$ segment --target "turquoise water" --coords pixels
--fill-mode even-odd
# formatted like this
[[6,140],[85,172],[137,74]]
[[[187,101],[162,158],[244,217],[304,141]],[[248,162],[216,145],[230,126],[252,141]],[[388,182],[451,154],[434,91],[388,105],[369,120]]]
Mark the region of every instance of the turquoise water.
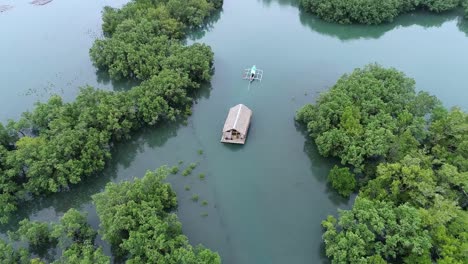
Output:
[[[37,6],[30,4],[31,0],[1,0],[0,5],[11,5],[12,9],[0,14],[0,108],[1,112],[0,121],[4,121],[9,118],[16,119],[24,111],[31,108],[34,103],[39,100],[47,100],[51,94],[59,94],[67,100],[73,99],[79,91],[78,87],[88,85],[97,86],[104,89],[112,89],[112,85],[109,80],[104,74],[97,75],[88,54],[90,48],[94,40],[102,34],[100,29],[101,21],[101,10],[106,4],[117,7],[123,5],[128,0],[104,0],[98,1],[84,0],[55,0],[45,6]],[[115,88],[119,88],[123,85],[118,83]]]
[[[312,142],[308,141],[293,119],[296,110],[306,103],[313,102],[319,93],[331,87],[341,75],[372,62],[400,69],[416,80],[418,90],[428,91],[437,96],[449,107],[458,105],[467,110],[466,72],[468,68],[468,48],[467,27],[456,12],[438,15],[419,13],[401,16],[394,23],[381,26],[342,26],[326,23],[299,11],[294,1],[280,1],[226,0],[223,11],[210,22],[205,31],[195,32],[189,42],[197,41],[209,44],[215,53],[215,73],[210,86],[203,88],[197,96],[196,103],[187,124],[168,124],[138,132],[130,141],[117,145],[113,158],[105,172],[87,180],[71,191],[29,203],[18,213],[17,219],[28,217],[44,220],[54,220],[72,206],[89,212],[89,220],[97,228],[98,220],[89,196],[102,190],[107,182],[132,179],[165,164],[174,165],[183,160],[182,170],[191,162],[200,162],[191,176],[172,175],[168,179],[177,191],[180,206],[177,213],[183,224],[184,231],[193,244],[201,243],[221,254],[224,263],[324,263],[320,222],[329,214],[336,214],[338,208],[349,208],[352,202],[339,197],[326,186],[326,176],[333,162],[318,155]],[[79,85],[90,84],[105,89],[128,89],[130,84],[113,84],[95,72],[87,53],[95,34],[99,35],[100,13],[103,4],[120,4],[126,1],[55,1],[45,7],[33,7],[26,3],[0,15],[0,33],[9,37],[0,43],[2,58],[0,65],[1,120],[17,116],[35,101],[47,98],[47,94],[23,94],[34,86],[41,91],[50,81],[69,101],[75,96]],[[229,107],[242,102],[253,110],[253,119],[246,146],[235,146],[218,143]],[[241,79],[242,71],[254,64],[265,72],[263,81],[250,84]],[[189,198],[195,193],[208,202],[207,206],[192,202]],[[198,173],[206,173],[206,178],[201,182]],[[190,185],[191,191],[184,191],[184,185]],[[74,77],[78,80],[67,85]]]

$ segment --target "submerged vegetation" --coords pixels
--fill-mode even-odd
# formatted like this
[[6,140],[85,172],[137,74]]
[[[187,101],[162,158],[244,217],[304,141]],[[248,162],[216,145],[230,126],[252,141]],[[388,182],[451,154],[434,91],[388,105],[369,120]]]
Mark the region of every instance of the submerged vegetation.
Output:
[[129,263],[220,263],[219,255],[199,246],[194,248],[188,243],[188,239],[183,235],[181,225],[176,215],[172,212],[177,206],[176,196],[170,185],[163,182],[169,171],[164,167],[153,172],[149,172],[141,179],[137,179],[133,182],[124,182],[120,184],[108,184],[104,192],[96,195],[93,198],[101,223],[103,239],[109,242],[112,246],[116,255],[127,257]]
[[[414,81],[395,69],[387,69],[377,65],[370,65],[362,69],[356,69],[352,74],[343,76],[329,92],[322,94],[315,105],[305,105],[297,114],[297,120],[306,125],[310,135],[315,141],[322,155],[340,158],[342,164],[351,167],[360,183],[360,191],[352,209],[340,212],[338,220],[331,215],[322,224],[325,229],[323,237],[326,247],[326,253],[333,263],[436,263],[466,263],[468,244],[468,189],[468,115],[457,108],[446,110],[437,99],[423,92],[415,93]],[[354,181],[349,179],[349,170],[335,167],[330,174],[331,185],[344,195],[354,188]]]
[[343,24],[359,23],[360,24],[380,24],[393,21],[398,15],[419,9],[426,10],[438,13],[456,9],[462,5],[465,9],[465,15],[468,14],[468,0],[300,0],[301,7],[327,21]]
[[[142,179],[135,179],[134,182],[109,183],[102,193],[96,194],[93,198],[100,221],[100,231],[102,238],[112,246],[114,256],[126,261],[126,263],[185,263],[189,264],[204,263],[221,263],[219,255],[201,246],[193,247],[188,243],[188,239],[182,234],[182,227],[176,215],[172,212],[177,206],[176,196],[170,185],[163,182],[170,172],[168,168],[162,167],[154,171],[147,172]],[[25,220],[21,221],[19,229],[9,234],[11,240],[29,243],[29,249],[21,248],[15,249],[4,241],[0,239],[0,263],[43,263],[48,260],[45,251],[57,247],[61,249],[62,253],[53,263],[94,263],[99,264],[110,263],[110,258],[102,253],[102,249],[96,246],[94,241],[97,233],[87,222],[86,216],[74,209],[70,209],[61,219],[59,223],[52,224],[41,222]],[[32,255],[39,257],[30,262]]]
[[194,202],[198,202],[199,198],[199,195],[197,194],[193,194],[191,198],[192,201]]
[[[35,221],[31,221],[26,219],[20,222],[20,226],[17,231],[9,233],[10,239],[14,241],[21,241],[29,244],[29,248],[14,248],[3,240],[0,240],[0,247],[4,247],[3,256],[0,252],[0,262],[8,264],[27,263],[45,263],[42,257],[51,258],[47,256],[47,250],[57,247],[61,250],[61,254],[53,263],[73,264],[86,263],[90,263],[103,264],[110,263],[110,258],[103,253],[102,248],[95,246],[94,243],[97,233],[87,222],[86,216],[74,209],[69,209],[62,217],[58,223],[48,223]],[[32,259],[32,256],[38,256]]]
[[89,87],[82,89],[75,101],[66,103],[58,96],[53,96],[45,103],[38,103],[32,111],[24,113],[20,120],[0,126],[0,223],[6,223],[10,213],[16,211],[19,202],[28,200],[31,195],[40,195],[68,190],[73,184],[77,184],[84,178],[102,171],[106,163],[111,157],[110,151],[115,142],[128,138],[132,132],[145,126],[154,125],[163,121],[171,121],[190,112],[192,101],[190,96],[202,83],[210,80],[212,71],[213,55],[211,48],[203,44],[183,45],[183,38],[190,29],[200,26],[206,18],[222,6],[222,0],[191,0],[187,1],[173,0],[162,1],[134,0],[119,9],[106,7],[103,13],[103,28],[106,38],[96,41],[90,51],[91,57],[97,67],[102,70],[107,71],[112,78],[135,78],[143,82],[129,91],[121,92],[102,91]]
[[183,176],[187,176],[191,174],[193,170],[197,167],[197,163],[191,163],[182,173]]

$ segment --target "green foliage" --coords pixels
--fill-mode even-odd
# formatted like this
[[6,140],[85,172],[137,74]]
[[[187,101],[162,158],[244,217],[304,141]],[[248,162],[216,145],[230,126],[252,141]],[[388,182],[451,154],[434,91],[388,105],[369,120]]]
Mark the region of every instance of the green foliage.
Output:
[[426,9],[433,12],[442,12],[455,9],[460,5],[460,0],[373,0],[301,0],[301,7],[307,11],[312,13],[327,21],[343,24],[350,24],[354,23],[365,24],[380,24],[393,21],[395,17],[403,13],[418,9]]
[[326,229],[323,237],[326,247],[326,253],[333,263],[377,263],[394,262],[399,259],[412,258],[430,259],[430,255],[429,250],[431,246],[431,242],[428,232],[423,229],[422,221],[417,209],[411,207],[407,205],[401,205],[397,207],[390,203],[378,201],[373,201],[358,197],[356,200],[352,210],[344,211],[340,211],[340,217],[338,221],[330,215],[321,225]]
[[12,245],[7,243],[2,239],[0,239],[0,263],[7,264],[17,264],[19,263],[24,264],[29,263],[29,261],[30,255],[28,251],[24,249],[15,250]]
[[432,154],[438,158],[438,162],[445,162],[453,164],[461,171],[468,171],[468,114],[463,112],[459,108],[455,108],[450,111],[439,107],[432,116],[429,130],[430,132],[430,145]]
[[208,213],[206,212],[204,212],[200,214],[200,216],[205,217],[209,216],[208,215]]
[[208,205],[208,201],[204,200],[201,202],[202,207],[203,206],[204,206]]
[[152,23],[151,28],[151,33],[158,35],[166,35],[177,38],[182,37],[187,28],[200,26],[203,22],[214,10],[222,8],[223,0],[190,0],[186,1],[176,0],[152,1],[142,0],[133,0],[120,9],[105,7],[103,14],[103,31],[108,36],[112,36],[116,31],[120,24],[130,20],[138,24],[150,21],[157,21],[157,23]]
[[200,173],[199,175],[199,179],[202,180],[206,179],[205,178],[205,174],[204,173]]
[[204,154],[203,153],[203,150],[201,149],[200,149],[196,152],[200,155]]
[[468,212],[458,207],[457,203],[437,194],[434,200],[434,205],[428,209],[420,209],[423,220],[428,227],[432,240],[433,250],[438,256],[437,263],[463,263],[466,258],[466,253],[468,249]]
[[18,163],[14,159],[14,155],[4,147],[5,146],[0,145],[0,223],[5,224],[8,220],[9,214],[17,209],[17,199],[14,194],[21,188],[18,182],[15,181],[15,178],[20,174],[21,170]]
[[302,0],[301,5],[306,11],[311,12],[317,15],[321,18],[327,21],[336,22],[343,24],[359,23],[364,24],[378,24],[392,21],[400,12],[400,6],[402,1],[394,0],[383,0],[379,1],[371,0]]
[[192,170],[188,168],[186,168],[182,173],[183,176],[187,176],[191,174]]
[[[35,253],[42,255],[39,250],[45,251],[56,246],[58,241],[63,254],[54,263],[78,263],[82,264],[97,263],[110,263],[110,258],[104,255],[101,248],[95,248],[94,242],[97,232],[90,227],[86,220],[86,216],[74,209],[71,209],[64,214],[59,223],[50,224],[43,222],[24,220],[20,222],[20,226],[17,231],[8,233],[13,240],[20,240],[29,244],[29,248]],[[24,249],[12,250],[11,246],[1,241],[0,248],[4,247],[4,256],[0,256],[0,263],[43,263],[40,258],[29,259],[30,254]],[[9,261],[15,259],[15,261]]]
[[199,195],[195,194],[193,194],[191,198],[192,201],[194,202],[198,202],[199,198]]
[[47,103],[38,103],[31,112],[26,112],[18,122],[11,122],[5,126],[0,124],[0,223],[7,223],[9,215],[17,209],[17,203],[32,195],[39,195],[53,193],[66,190],[86,177],[101,172],[111,155],[110,151],[115,142],[129,138],[132,132],[145,126],[150,126],[165,121],[171,121],[190,112],[192,101],[191,95],[202,83],[210,80],[212,72],[213,53],[208,46],[201,44],[184,46],[183,39],[190,28],[199,27],[206,17],[222,5],[222,1],[212,0],[192,0],[188,1],[172,0],[157,1],[143,0],[133,0],[121,9],[105,8],[103,14],[103,29],[107,38],[96,41],[90,51],[91,57],[98,68],[108,71],[112,78],[135,78],[142,81],[140,85],[126,92],[115,92],[98,90],[88,87],[82,89],[74,102],[66,103],[58,96],[52,96]]
[[348,167],[340,168],[335,165],[331,170],[328,176],[328,180],[331,184],[334,189],[338,191],[338,193],[345,197],[349,197],[350,194],[355,190],[356,186],[356,182],[355,177],[350,171]]
[[192,188],[188,185],[185,185],[184,188],[187,192],[188,191]]
[[[367,161],[385,158],[390,160],[398,157],[391,155],[394,149],[398,148],[403,149],[409,145],[416,145],[426,137],[424,117],[438,104],[437,100],[423,92],[415,94],[414,81],[395,69],[386,69],[376,65],[369,65],[362,69],[357,69],[351,74],[342,76],[329,92],[322,94],[315,105],[307,105],[298,111],[296,118],[299,122],[306,124],[311,137],[315,139],[320,153],[325,156],[339,157],[344,165],[353,165],[356,172],[362,172]],[[399,138],[405,133],[405,140]],[[419,106],[424,103],[424,107]]]
[[462,6],[464,10],[464,14],[465,18],[468,18],[468,0],[462,0]]
[[170,173],[175,175],[176,174],[179,172],[179,167],[178,166],[174,166],[170,169]]
[[51,236],[52,229],[50,225],[46,223],[35,221],[29,221],[27,218],[19,222],[20,225],[18,229],[15,233],[10,233],[10,238],[13,238],[15,240],[20,240],[26,242],[28,242],[30,246],[35,247],[39,247],[39,246],[51,243],[53,240],[52,234]]
[[72,208],[66,212],[60,220],[59,224],[54,226],[52,236],[58,239],[62,247],[66,248],[73,243],[84,243],[87,241],[94,241],[97,234],[95,230],[87,223],[86,215],[81,214],[80,212]]
[[110,258],[103,253],[102,248],[94,246],[94,241],[97,233],[87,222],[86,215],[81,213],[75,209],[69,209],[60,220],[59,224],[54,225],[54,229],[52,235],[59,240],[59,245],[64,250],[61,257],[53,263],[62,263],[83,264],[94,263],[99,264],[110,263]]
[[187,176],[191,174],[194,169],[196,168],[197,164],[198,163],[191,163],[182,173],[183,176]]
[[[356,70],[351,75],[342,77],[330,91],[319,98],[316,105],[306,105],[297,113],[296,120],[307,125],[310,136],[315,140],[321,155],[340,157],[343,164],[353,165],[356,172],[364,172],[361,190],[351,211],[342,211],[338,220],[330,216],[323,224],[326,230],[323,237],[326,245],[326,254],[335,263],[466,263],[468,248],[468,214],[466,210],[468,203],[467,189],[468,183],[468,115],[458,108],[447,110],[434,98],[425,93],[415,94],[413,81],[395,70],[372,65],[362,70]],[[349,194],[341,190],[350,185],[341,174],[352,175],[348,170],[334,167],[328,177],[333,186],[344,195]],[[427,1],[426,4],[438,5],[437,1]]]
[[460,3],[460,0],[420,0],[420,2],[421,6],[426,8],[431,11],[436,12],[442,12],[452,10],[458,7]]
[[369,182],[366,187],[363,188],[362,192],[364,196],[370,199],[388,200],[398,204],[409,203],[417,207],[425,207],[429,205],[435,194],[436,184],[435,176],[433,170],[425,167],[420,159],[407,156],[401,162],[390,164],[381,164],[377,170],[377,177]]
[[197,163],[190,163],[188,168],[190,168],[192,170],[196,168],[197,167]]
[[14,123],[9,123],[6,127],[2,124],[0,122],[0,146],[2,146],[6,148],[11,146],[13,142],[15,142],[17,139],[17,133],[14,127]]
[[110,257],[105,255],[102,250],[102,248],[97,248],[89,241],[87,240],[82,243],[74,243],[64,251],[62,256],[59,260],[54,262],[54,264],[106,264],[110,263]]
[[222,1],[192,0],[184,1],[180,0],[160,1],[143,1],[133,0],[121,9],[105,8],[103,16],[103,30],[108,38],[97,40],[90,51],[91,58],[98,68],[108,71],[111,77],[115,79],[126,78],[135,78],[141,80],[146,80],[157,74],[163,69],[177,69],[177,71],[187,73],[192,80],[205,81],[210,80],[213,55],[209,47],[198,43],[188,47],[183,47],[180,40],[184,37],[187,28],[200,26],[203,22],[215,9],[221,7]]
[[164,259],[164,263],[206,263],[202,261],[213,261],[208,263],[220,263],[220,259],[217,254],[202,248],[191,248],[186,237],[182,234],[181,225],[175,214],[169,212],[177,206],[175,194],[169,184],[163,182],[169,171],[165,166],[153,172],[149,172],[141,179],[137,179],[133,182],[111,183],[107,185],[104,192],[93,196],[94,201],[101,224],[103,239],[109,242],[120,255],[128,258],[127,263],[158,263]]

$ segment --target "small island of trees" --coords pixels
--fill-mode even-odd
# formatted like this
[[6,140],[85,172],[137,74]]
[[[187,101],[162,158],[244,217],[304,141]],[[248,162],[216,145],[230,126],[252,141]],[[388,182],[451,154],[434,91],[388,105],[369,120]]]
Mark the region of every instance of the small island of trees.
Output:
[[[345,168],[336,167],[331,170],[329,178],[332,185],[341,195],[348,196],[358,181],[359,193],[351,210],[340,210],[338,219],[330,215],[322,224],[325,230],[323,237],[326,247],[326,253],[333,263],[466,263],[468,246],[468,145],[468,114],[457,108],[448,110],[434,97],[424,92],[415,93],[415,81],[394,69],[387,69],[377,65],[369,65],[341,78],[329,91],[321,95],[315,105],[307,105],[298,111],[296,119],[307,126],[311,138],[316,142],[319,151],[324,157],[337,157]],[[350,180],[350,171],[355,173]]]
[[310,12],[329,22],[336,22],[342,24],[380,24],[393,21],[398,15],[416,10],[426,10],[437,13],[444,12],[456,9],[460,7],[464,7],[465,17],[468,17],[468,0],[301,0],[300,5],[305,11]]

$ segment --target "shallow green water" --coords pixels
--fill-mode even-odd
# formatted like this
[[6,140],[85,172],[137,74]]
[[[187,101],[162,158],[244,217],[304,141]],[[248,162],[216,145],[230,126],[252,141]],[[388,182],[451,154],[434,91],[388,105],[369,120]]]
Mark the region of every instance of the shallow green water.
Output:
[[[28,216],[35,219],[54,220],[72,206],[89,212],[90,222],[97,227],[98,220],[90,200],[91,195],[100,191],[108,181],[120,181],[142,176],[146,170],[154,169],[163,164],[174,165],[184,160],[183,168],[191,162],[200,162],[191,176],[174,175],[168,179],[177,191],[180,205],[178,212],[185,232],[193,244],[201,243],[221,254],[224,263],[319,263],[325,261],[322,250],[320,222],[329,214],[335,214],[338,208],[348,208],[352,203],[336,196],[326,185],[326,175],[333,162],[319,157],[312,143],[306,140],[300,128],[296,127],[293,118],[297,109],[334,84],[339,76],[365,64],[375,62],[400,69],[416,80],[418,90],[424,90],[436,95],[448,106],[458,105],[467,110],[466,72],[468,68],[468,41],[466,24],[460,21],[456,13],[433,15],[421,13],[403,16],[391,24],[377,27],[332,25],[300,12],[292,1],[225,0],[224,11],[210,25],[207,32],[194,33],[192,38],[211,45],[215,53],[215,73],[210,87],[201,90],[187,125],[175,124],[148,129],[137,134],[131,140],[116,147],[113,159],[104,173],[88,180],[71,191],[26,204],[16,218],[21,219]],[[69,100],[77,94],[76,86],[87,83],[108,89],[112,87],[95,74],[87,53],[93,39],[88,32],[98,32],[100,8],[103,4],[120,4],[126,1],[56,1],[41,8],[18,4],[14,9],[0,15],[0,33],[9,36],[0,42],[1,61],[0,66],[0,120],[15,117],[38,99],[47,98],[47,94],[22,95],[29,89],[51,82]],[[246,146],[232,146],[219,143],[221,129],[229,107],[242,102],[255,112]],[[241,79],[242,70],[253,64],[265,71],[264,81],[250,85]],[[208,202],[207,206],[191,202],[190,197],[195,193]],[[204,182],[198,179],[199,172],[207,174]],[[124,89],[126,85],[116,84],[116,89]],[[185,185],[191,185],[191,191],[184,191]],[[76,75],[77,81],[67,85]],[[208,217],[199,216],[207,211]],[[196,152],[203,149],[202,156]]]

